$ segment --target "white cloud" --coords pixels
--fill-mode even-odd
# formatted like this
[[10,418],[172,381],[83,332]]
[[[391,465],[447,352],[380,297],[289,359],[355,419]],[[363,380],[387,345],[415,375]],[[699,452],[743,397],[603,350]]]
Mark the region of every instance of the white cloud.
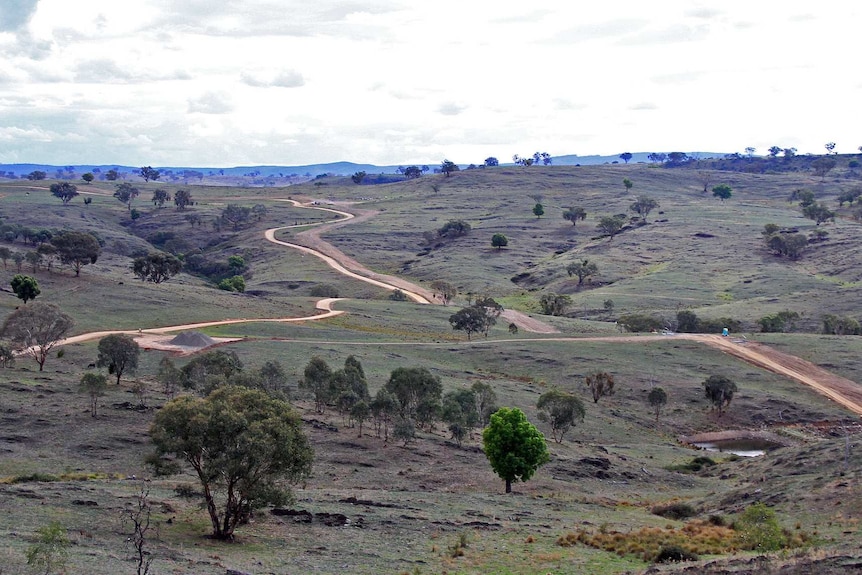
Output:
[[2,3],[2,10],[0,10],[0,31],[14,31],[23,27],[35,13],[38,2],[38,0],[4,0]]
[[188,101],[188,109],[191,113],[214,114],[226,114],[234,110],[234,106],[231,101],[230,96],[224,93],[210,92]]

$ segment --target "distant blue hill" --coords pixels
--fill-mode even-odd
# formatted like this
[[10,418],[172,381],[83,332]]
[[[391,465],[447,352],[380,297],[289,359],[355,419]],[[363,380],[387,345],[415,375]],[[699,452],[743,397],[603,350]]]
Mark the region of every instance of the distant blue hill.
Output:
[[[361,171],[371,174],[393,174],[402,166],[406,167],[411,164],[395,165],[386,165],[362,164],[350,162],[334,162],[329,163],[288,166],[267,165],[243,166],[224,168],[168,166],[152,166],[164,173],[169,172],[178,175],[185,173],[210,177],[241,177],[264,178],[314,177],[321,174],[348,175]],[[78,179],[85,172],[104,173],[112,169],[132,175],[141,167],[112,164],[84,164],[59,166],[55,165],[31,163],[0,164],[0,177],[8,177],[10,172],[19,178],[37,170],[46,172],[49,179]],[[618,155],[565,155],[552,157],[552,165],[593,165],[615,163],[623,163]],[[700,158],[722,158],[725,153],[695,152],[686,152],[690,156]],[[649,153],[645,152],[633,153],[629,163],[648,162]],[[428,164],[431,171],[440,164]],[[501,162],[501,165],[512,165],[512,162]],[[466,168],[469,164],[458,164],[462,168]],[[67,168],[72,168],[71,175]]]

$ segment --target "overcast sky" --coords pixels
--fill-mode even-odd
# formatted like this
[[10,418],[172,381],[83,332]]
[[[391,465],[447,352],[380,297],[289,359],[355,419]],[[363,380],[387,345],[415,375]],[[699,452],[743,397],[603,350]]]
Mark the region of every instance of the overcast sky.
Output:
[[438,164],[444,157],[459,163],[480,163],[490,155],[509,162],[513,154],[618,154],[622,152],[685,151],[743,152],[748,145],[765,154],[769,146],[796,147],[800,153],[824,153],[825,142],[836,141],[838,152],[851,153],[862,144],[860,50],[857,40],[862,25],[859,4],[791,1],[671,1],[615,0],[610,2],[438,0],[0,0],[0,163],[37,162],[63,165],[91,163],[167,166],[297,165],[345,160],[383,164]]

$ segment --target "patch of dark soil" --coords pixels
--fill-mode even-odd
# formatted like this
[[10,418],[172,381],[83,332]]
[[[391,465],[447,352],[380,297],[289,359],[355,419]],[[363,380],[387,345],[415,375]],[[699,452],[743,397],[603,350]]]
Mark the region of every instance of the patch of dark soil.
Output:
[[372,507],[389,508],[402,508],[404,507],[399,505],[388,503],[382,503],[369,500],[359,499],[352,496],[347,498],[339,500],[339,502],[344,503],[355,505],[360,505]]
[[73,505],[89,507],[96,507],[99,505],[98,502],[90,500],[82,500],[76,499],[71,501],[72,506]]
[[[848,575],[854,573],[862,573],[862,556],[842,555],[831,556],[833,557],[817,558],[800,557],[784,560],[763,556],[748,558],[730,559],[713,561],[703,564],[672,570],[674,574],[722,575],[760,575],[767,573],[774,575]],[[643,575],[664,573],[669,572],[653,567],[643,572]]]
[[338,433],[338,427],[337,427],[326,422],[320,421],[316,419],[303,419],[303,422],[311,426],[315,429],[319,429]]
[[472,521],[461,524],[464,527],[469,527],[477,529],[488,530],[495,530],[500,529],[503,527],[498,523],[491,523],[480,521]]
[[343,526],[349,523],[349,519],[345,515],[338,513],[322,513],[313,514],[315,519],[327,526]]
[[298,510],[278,508],[274,508],[270,511],[272,515],[284,517],[289,517],[293,518],[293,521],[297,523],[311,523],[313,517],[311,513],[305,510]]
[[712,234],[702,232],[694,233],[694,237],[703,238],[707,238],[705,239],[712,238],[716,237]]
[[146,411],[150,408],[146,406],[142,406],[138,403],[134,403],[126,401],[124,402],[111,404],[114,409],[121,409],[137,411]]

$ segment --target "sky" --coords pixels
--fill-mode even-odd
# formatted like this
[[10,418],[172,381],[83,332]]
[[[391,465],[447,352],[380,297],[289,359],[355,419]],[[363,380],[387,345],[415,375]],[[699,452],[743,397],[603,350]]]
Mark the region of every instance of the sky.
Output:
[[853,153],[862,145],[859,108],[862,96],[857,39],[862,22],[862,5],[791,0],[737,1],[616,0],[612,2],[553,0],[533,4],[503,0],[304,0],[0,0],[0,163],[97,164],[221,167],[248,165],[300,165],[340,161],[385,164],[481,163],[491,155],[503,162],[538,151],[556,156],[680,151],[743,152],[749,145],[762,155],[773,145],[821,155],[827,142],[836,142],[836,153]]

